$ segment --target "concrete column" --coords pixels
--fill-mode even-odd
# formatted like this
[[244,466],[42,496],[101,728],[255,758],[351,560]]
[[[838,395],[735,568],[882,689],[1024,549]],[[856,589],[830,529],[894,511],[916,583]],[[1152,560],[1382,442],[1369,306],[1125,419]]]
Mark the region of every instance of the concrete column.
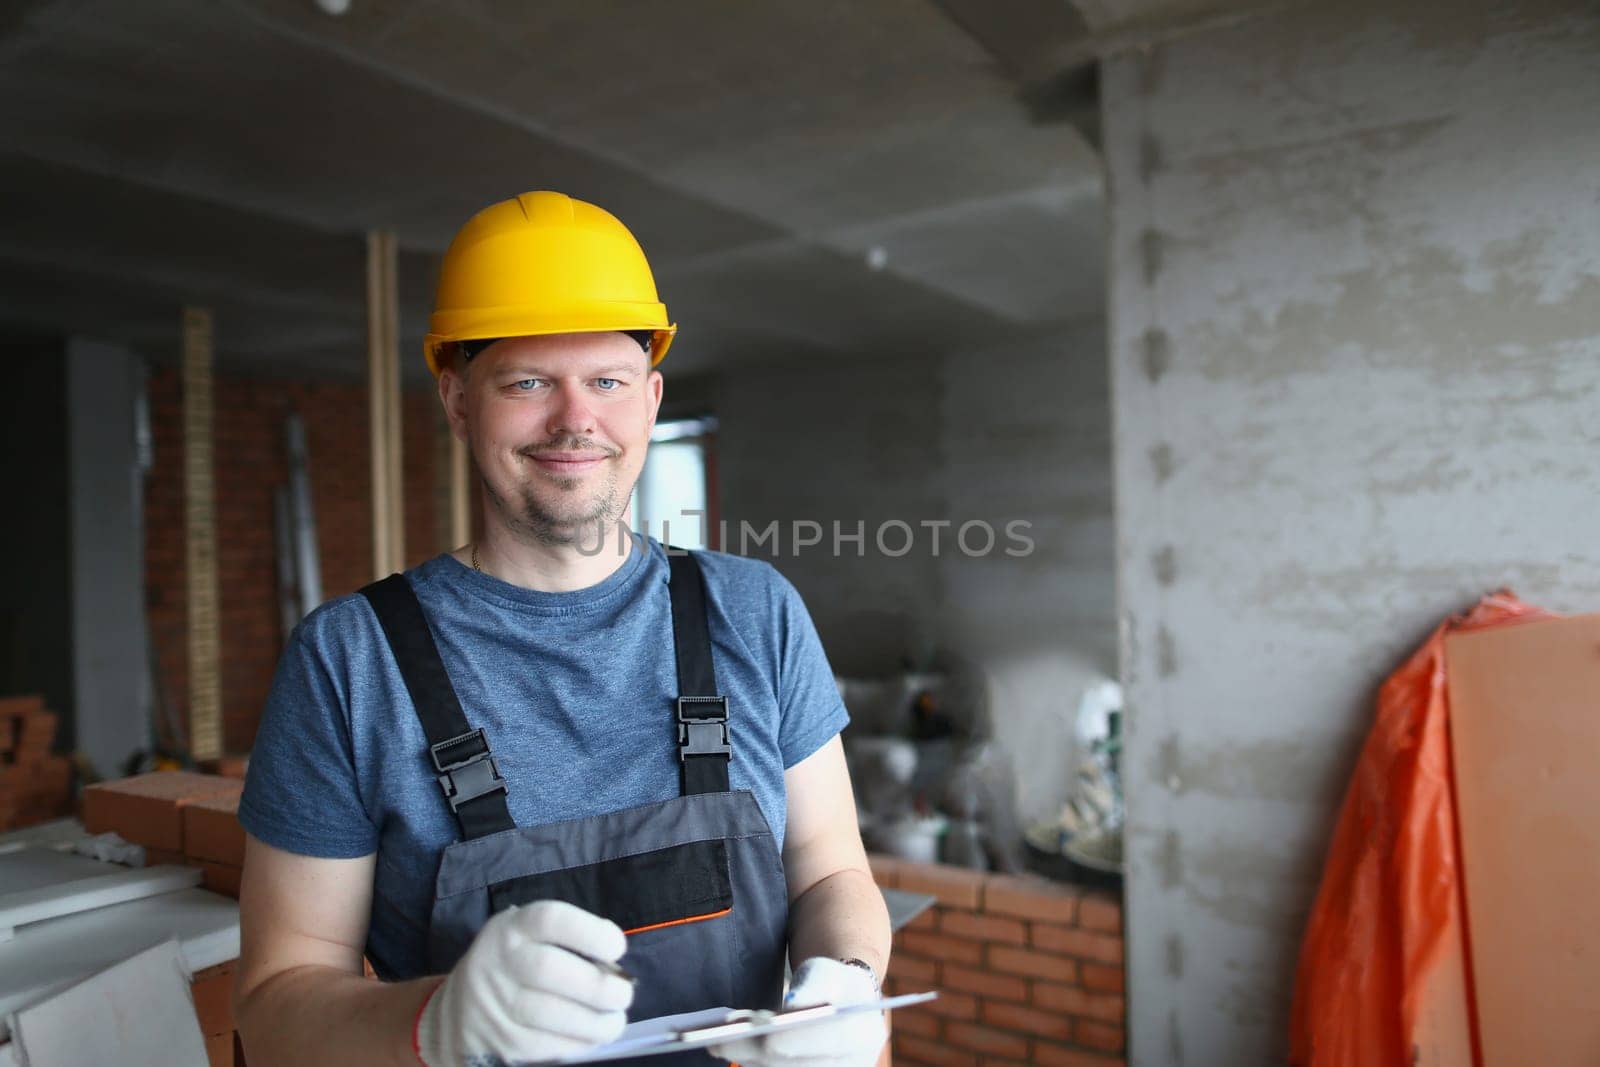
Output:
[[137,416],[144,388],[143,362],[125,348],[73,338],[65,345],[65,391],[68,414],[71,640],[74,704],[69,744],[81,751],[100,774],[114,777],[130,754],[149,746],[150,716],[149,664],[144,603],[143,480],[137,445]]
[[1128,930],[1132,1062],[1138,1066],[1282,1063],[1295,959],[1333,821],[1380,682],[1435,622],[1501,585],[1554,610],[1600,609],[1600,448],[1600,178],[1600,18],[1589,3],[1394,5],[1302,5],[1108,61],[1103,83],[1112,234],[1111,326],[1122,669],[1128,692],[1129,863]]

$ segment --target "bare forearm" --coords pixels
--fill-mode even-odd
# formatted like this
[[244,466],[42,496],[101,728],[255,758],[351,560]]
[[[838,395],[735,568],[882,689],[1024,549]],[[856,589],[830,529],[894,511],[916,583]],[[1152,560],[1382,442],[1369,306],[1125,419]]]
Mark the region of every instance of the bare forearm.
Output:
[[347,1067],[354,1063],[398,1067],[417,1067],[419,1061],[412,1044],[414,1022],[427,996],[442,981],[437,976],[399,983],[382,983],[333,967],[306,964],[275,975],[250,992],[238,1005],[237,1019],[251,1067]]
[[890,930],[887,910],[882,894],[866,870],[849,868],[823,878],[790,905],[790,960],[794,964],[813,956],[847,959],[858,958],[871,965],[880,979],[886,972],[890,949]]

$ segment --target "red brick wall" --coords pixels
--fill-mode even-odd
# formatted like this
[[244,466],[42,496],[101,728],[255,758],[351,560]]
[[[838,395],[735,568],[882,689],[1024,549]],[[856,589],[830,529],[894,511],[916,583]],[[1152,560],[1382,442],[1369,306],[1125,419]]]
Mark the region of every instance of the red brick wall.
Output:
[[941,998],[930,1004],[894,1012],[891,1044],[895,1067],[984,1067],[1032,1062],[1050,1067],[1122,1067],[1126,1064],[1122,905],[1118,895],[1031,878],[981,873],[872,856],[872,867],[880,886],[936,895],[938,903],[896,936],[885,989],[894,994],[937,989]]
[[[243,753],[250,747],[281,647],[272,505],[274,487],[288,481],[283,419],[297,409],[306,424],[324,596],[329,598],[355,590],[372,579],[367,396],[365,385],[219,377],[214,384],[214,444],[225,748]],[[151,375],[149,391],[155,465],[145,490],[147,615],[166,693],[181,717],[188,715],[181,383],[174,369],[161,368]],[[406,555],[412,565],[439,552],[435,503],[438,403],[432,391],[415,391],[403,397]]]

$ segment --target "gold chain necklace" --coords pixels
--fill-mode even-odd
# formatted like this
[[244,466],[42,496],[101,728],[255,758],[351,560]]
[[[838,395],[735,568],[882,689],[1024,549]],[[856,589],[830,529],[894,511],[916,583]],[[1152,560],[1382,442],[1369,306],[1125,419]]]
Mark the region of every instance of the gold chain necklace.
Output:
[[478,547],[474,541],[471,550],[471,562],[473,569],[479,573],[483,573],[482,569],[479,562]]

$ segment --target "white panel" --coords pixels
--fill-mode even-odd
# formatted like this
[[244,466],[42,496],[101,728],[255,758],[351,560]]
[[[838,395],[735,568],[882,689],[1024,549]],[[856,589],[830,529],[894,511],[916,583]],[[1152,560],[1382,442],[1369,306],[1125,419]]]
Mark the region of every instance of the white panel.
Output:
[[117,1063],[121,1067],[207,1067],[207,1053],[189,989],[189,980],[178,944],[169,941],[129,958],[48,1000],[18,1014],[14,1019],[15,1043],[20,1046],[29,1067],[82,1067],[89,1064]]
[[116,777],[128,756],[150,744],[150,698],[144,594],[143,486],[136,446],[136,409],[143,386],[142,363],[124,348],[74,338],[67,343],[67,405],[69,425],[73,663],[76,715],[75,744],[101,776]]

